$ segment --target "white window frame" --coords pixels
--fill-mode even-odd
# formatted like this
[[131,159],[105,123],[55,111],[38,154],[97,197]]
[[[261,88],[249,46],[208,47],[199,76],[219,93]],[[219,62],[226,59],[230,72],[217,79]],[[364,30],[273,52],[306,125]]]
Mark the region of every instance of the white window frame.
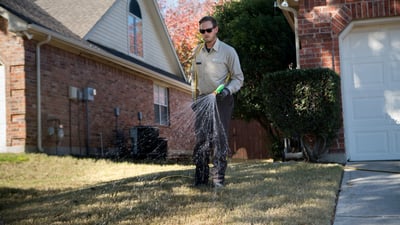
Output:
[[155,84],[153,85],[154,103],[154,122],[159,125],[168,126],[170,125],[169,98],[169,92],[167,87],[162,86]]

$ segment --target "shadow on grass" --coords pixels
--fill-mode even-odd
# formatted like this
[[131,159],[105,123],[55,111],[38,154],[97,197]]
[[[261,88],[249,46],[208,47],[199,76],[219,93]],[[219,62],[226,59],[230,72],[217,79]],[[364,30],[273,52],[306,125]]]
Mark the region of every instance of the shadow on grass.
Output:
[[207,186],[198,188],[192,186],[193,176],[193,170],[184,170],[163,172],[113,181],[79,189],[42,191],[31,189],[26,190],[9,188],[0,188],[0,219],[9,224],[273,224],[330,224],[342,170],[341,166],[323,166],[316,164],[294,163],[277,164],[269,163],[234,163],[229,166],[227,173],[227,187],[216,189]]
[[192,165],[193,161],[189,155],[185,156],[186,157],[174,158],[133,158],[132,156],[128,155],[124,155],[118,156],[118,155],[99,157],[101,156],[88,156],[72,155],[72,157],[79,159],[87,159],[104,160],[108,160],[115,163],[132,163],[147,164],[168,165],[178,164],[179,165]]

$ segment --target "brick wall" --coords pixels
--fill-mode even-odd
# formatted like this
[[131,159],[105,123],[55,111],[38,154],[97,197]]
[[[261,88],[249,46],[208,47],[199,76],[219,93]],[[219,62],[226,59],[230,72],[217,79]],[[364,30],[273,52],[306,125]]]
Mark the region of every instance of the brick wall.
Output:
[[299,2],[299,37],[301,45],[300,56],[300,64],[302,68],[326,67],[331,68],[340,74],[339,47],[339,43],[338,38],[341,31],[346,28],[349,23],[354,20],[377,18],[396,16],[400,16],[400,1],[396,0],[305,0]]
[[24,66],[25,66],[24,47],[24,43],[23,39],[11,33],[7,32],[7,21],[0,16],[0,43],[5,43],[0,45],[0,59],[5,67],[5,78],[0,79],[5,79],[6,85],[6,103],[9,107],[6,108],[7,134],[6,142],[8,146],[24,146],[27,133],[25,129],[26,125],[25,112],[25,103],[26,99],[25,92],[26,76]]
[[[118,129],[124,129],[127,139],[129,135],[129,128],[139,124],[137,113],[142,111],[143,119],[140,125],[154,125],[153,86],[153,80],[145,79],[146,75],[124,69],[117,65],[87,58],[50,45],[46,44],[41,47],[41,66],[42,126],[43,146],[47,153],[86,154],[87,127],[89,127],[89,146],[92,154],[99,150],[103,141],[104,151],[115,147],[114,141],[117,119],[114,114],[114,108],[119,106]],[[0,58],[6,66],[7,86],[7,146],[23,146],[36,149],[37,137],[36,55],[36,42],[14,36],[14,34],[5,32],[6,28],[6,21],[0,19]],[[171,151],[191,151],[190,133],[183,133],[187,137],[182,139],[174,129],[179,121],[171,117],[171,126],[165,127],[160,127],[160,136],[168,139],[168,146]],[[180,112],[183,116],[192,111],[182,111],[182,102],[187,102],[188,107],[191,100],[191,95],[169,87],[171,116]],[[69,86],[81,89],[88,87],[96,89],[96,94],[93,101],[87,102],[69,99]],[[55,135],[48,136],[48,128],[63,124],[64,134],[64,139],[58,140]]]

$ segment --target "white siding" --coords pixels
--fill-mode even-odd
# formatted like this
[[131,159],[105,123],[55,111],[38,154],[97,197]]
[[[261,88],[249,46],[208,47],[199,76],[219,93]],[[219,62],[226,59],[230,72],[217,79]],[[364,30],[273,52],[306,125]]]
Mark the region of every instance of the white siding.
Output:
[[140,0],[138,1],[142,8],[142,14],[144,25],[144,57],[146,62],[157,67],[174,74],[179,74],[179,68],[176,68],[176,64],[175,59],[168,41],[167,34],[165,34],[161,22],[157,22],[159,19],[158,15],[154,13],[150,13],[149,5],[144,5],[143,2],[148,0]]
[[85,39],[91,40],[95,42],[111,48],[123,53],[127,54],[128,47],[127,46],[128,41],[127,38],[127,9],[128,5],[127,0],[122,0],[116,2],[111,9],[109,9],[106,13],[98,22],[86,36]]
[[[176,75],[180,75],[181,73],[180,68],[173,49],[170,44],[169,39],[164,29],[156,10],[159,10],[153,8],[153,2],[148,0],[138,0],[141,9],[143,24],[144,55],[143,58],[138,57],[138,59],[142,60],[151,65]],[[106,12],[106,13],[86,36],[85,39],[87,39],[116,50],[120,52],[128,55],[128,26],[127,22],[129,5],[129,0],[120,0],[115,3],[111,9]]]

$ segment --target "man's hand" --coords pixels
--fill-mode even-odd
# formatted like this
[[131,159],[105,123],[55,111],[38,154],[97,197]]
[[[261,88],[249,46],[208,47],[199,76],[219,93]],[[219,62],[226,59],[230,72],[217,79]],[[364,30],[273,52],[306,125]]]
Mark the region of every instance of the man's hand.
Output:
[[225,88],[220,92],[220,93],[216,95],[216,97],[218,101],[222,101],[226,96],[230,95],[230,93],[229,89]]

